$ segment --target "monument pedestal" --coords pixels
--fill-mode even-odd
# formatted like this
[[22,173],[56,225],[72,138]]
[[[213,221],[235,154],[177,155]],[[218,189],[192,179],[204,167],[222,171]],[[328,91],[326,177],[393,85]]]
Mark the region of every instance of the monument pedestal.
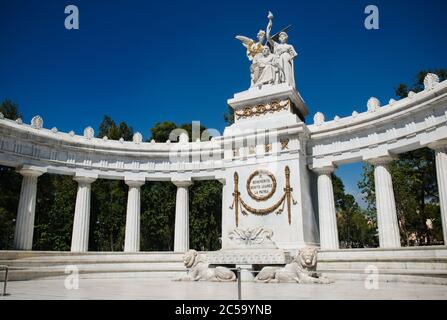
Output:
[[[222,250],[233,250],[237,242],[246,241],[245,248],[236,247],[240,250],[244,250],[248,256],[252,255],[253,244],[265,235],[265,230],[271,230],[271,239],[279,249],[293,252],[305,246],[319,246],[319,240],[316,213],[317,204],[312,201],[311,193],[312,186],[316,187],[316,177],[308,170],[306,145],[309,135],[307,128],[303,121],[308,112],[306,105],[297,90],[286,83],[274,85],[265,85],[260,88],[256,87],[234,95],[228,102],[229,106],[234,109],[235,123],[225,129],[224,137],[226,142],[224,162],[226,168],[222,178],[226,181],[223,188],[222,225]],[[269,264],[268,259],[262,263]]]

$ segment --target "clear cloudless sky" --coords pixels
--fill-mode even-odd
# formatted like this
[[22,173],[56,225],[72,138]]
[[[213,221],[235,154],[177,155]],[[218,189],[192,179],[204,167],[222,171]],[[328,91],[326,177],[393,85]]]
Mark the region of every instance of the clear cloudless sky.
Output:
[[[399,0],[253,1],[208,1],[70,0],[0,0],[0,100],[8,98],[18,103],[27,123],[36,114],[42,115],[47,129],[55,126],[62,131],[75,130],[79,135],[88,124],[97,128],[105,113],[117,121],[124,121],[148,138],[149,128],[159,121],[171,120],[179,124],[199,120],[205,126],[223,131],[227,99],[249,87],[249,64],[242,46],[233,36],[240,34],[255,38],[257,31],[266,27],[268,9],[274,13],[274,32],[289,24],[294,25],[289,32],[289,41],[298,51],[295,68],[297,86],[311,113],[306,122],[312,123],[313,113],[322,111],[328,119],[364,111],[369,97],[376,96],[384,104],[394,96],[394,88],[400,83],[412,83],[418,70],[447,67],[447,0]],[[360,198],[356,185],[360,175],[361,164],[340,167],[339,172],[349,191]],[[65,30],[65,6],[71,4],[78,6],[80,13],[80,30]],[[379,7],[380,30],[366,30],[364,9],[369,3]]]

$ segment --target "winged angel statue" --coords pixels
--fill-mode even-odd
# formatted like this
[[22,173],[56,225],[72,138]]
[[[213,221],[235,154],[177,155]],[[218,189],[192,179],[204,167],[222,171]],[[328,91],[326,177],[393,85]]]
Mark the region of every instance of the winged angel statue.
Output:
[[293,61],[297,54],[293,46],[288,43],[288,36],[286,32],[290,27],[290,25],[283,29],[279,32],[272,36],[270,35],[273,23],[273,14],[269,11],[268,18],[269,20],[266,31],[260,30],[257,35],[257,42],[251,38],[239,35],[235,38],[241,41],[246,50],[247,57],[252,63],[250,67],[251,83],[251,87],[261,86],[267,84],[274,84],[287,83],[295,88],[294,71],[294,65]]

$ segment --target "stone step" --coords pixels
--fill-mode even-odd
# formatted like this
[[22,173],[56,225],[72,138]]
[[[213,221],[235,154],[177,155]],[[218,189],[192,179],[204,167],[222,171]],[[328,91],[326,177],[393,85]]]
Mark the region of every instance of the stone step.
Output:
[[183,262],[183,254],[170,252],[131,253],[115,252],[94,252],[82,253],[60,252],[8,251],[0,251],[0,264],[6,265],[10,266],[9,281],[38,279],[52,277],[58,277],[65,278],[73,269],[67,269],[67,273],[65,273],[67,266],[75,266],[77,269],[81,278],[87,276],[92,277],[99,276],[104,277],[108,274],[117,278],[119,274],[127,277],[146,276],[154,278],[168,279],[187,274]]
[[72,263],[68,263],[53,265],[43,265],[45,264],[38,265],[28,266],[30,265],[21,266],[19,265],[9,266],[9,270],[15,270],[34,269],[38,268],[59,269],[64,269],[69,266],[74,266],[80,269],[87,270],[99,268],[106,269],[124,268],[127,269],[156,269],[161,270],[168,269],[179,269],[183,270],[185,268],[183,263],[177,262],[149,262],[151,263],[143,262],[117,263],[104,263],[100,262],[98,263],[91,263],[87,264],[81,263],[74,264]]
[[376,267],[381,270],[393,269],[410,270],[442,270],[447,271],[447,259],[419,259],[421,260],[414,259],[408,260],[402,259],[397,259],[393,260],[391,259],[389,260],[370,260],[358,261],[339,260],[341,261],[334,260],[330,261],[324,260],[318,262],[318,268],[327,270],[338,269],[363,270],[368,267],[372,266]]
[[[161,280],[159,279],[168,280],[173,280],[182,277],[186,276],[186,272],[168,271],[170,272],[162,271],[152,271],[148,272],[142,271],[140,272],[112,272],[100,273],[102,272],[94,273],[81,273],[79,276],[80,279],[116,279],[127,278],[152,279]],[[56,279],[65,280],[67,275],[59,276],[52,276],[39,278],[45,280],[58,280]]]
[[85,265],[92,264],[90,265],[99,264],[121,264],[125,263],[142,264],[155,264],[159,265],[168,264],[176,264],[183,265],[183,263],[177,259],[155,260],[143,260],[139,261],[125,260],[102,260],[96,259],[92,260],[76,259],[64,260],[66,259],[50,260],[35,260],[20,259],[16,260],[4,260],[0,263],[3,265],[6,265],[10,267],[15,267],[26,268],[51,266],[68,265]]
[[[165,269],[151,268],[140,269],[134,268],[120,268],[119,266],[115,268],[106,268],[108,269],[101,268],[79,269],[79,278],[105,278],[112,277],[110,278],[123,277],[147,277],[161,279],[169,279],[186,275],[186,269],[176,268]],[[70,274],[65,272],[65,268],[41,267],[43,268],[15,269],[11,269],[8,276],[8,281],[20,281],[38,279],[44,279],[51,278],[64,279]]]
[[372,275],[364,272],[367,267],[375,267],[378,271],[379,281],[393,281],[421,283],[434,284],[447,284],[447,246],[432,246],[430,247],[408,247],[388,249],[381,248],[349,249],[318,251],[318,257],[317,268],[318,272],[325,274],[330,278],[346,280],[365,280]]
[[341,261],[345,260],[352,261],[371,261],[376,260],[384,261],[391,260],[395,261],[398,260],[425,259],[423,258],[432,259],[447,259],[447,246],[427,246],[423,247],[405,247],[392,249],[372,248],[350,249],[328,250],[318,251],[318,261],[327,261],[332,260]]
[[168,259],[176,259],[183,260],[183,253],[165,252],[140,252],[136,253],[114,252],[96,252],[76,253],[65,251],[0,251],[0,261],[6,260],[29,259],[69,259],[78,257],[82,257],[84,259],[120,259],[118,260],[126,259],[139,260],[151,259],[155,260]]
[[[379,269],[377,274],[379,282],[406,282],[411,283],[432,284],[447,285],[447,271],[427,270],[413,270],[395,269],[381,270]],[[346,280],[365,281],[371,279],[372,277],[370,273],[366,273],[362,270],[343,269],[333,270],[326,270],[322,269],[317,271],[330,278],[336,280]]]

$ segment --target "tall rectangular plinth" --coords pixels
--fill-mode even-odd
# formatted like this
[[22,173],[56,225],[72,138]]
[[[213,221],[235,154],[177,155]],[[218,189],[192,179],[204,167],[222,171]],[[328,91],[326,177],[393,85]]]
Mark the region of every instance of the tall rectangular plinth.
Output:
[[224,130],[224,157],[225,171],[222,178],[226,181],[223,190],[222,221],[222,248],[226,250],[253,250],[274,249],[295,250],[308,245],[318,246],[318,230],[311,193],[312,186],[315,182],[315,176],[308,170],[306,144],[309,134],[307,127],[303,122],[307,109],[299,93],[286,84],[251,89],[236,95],[227,102],[235,111],[235,123]]

